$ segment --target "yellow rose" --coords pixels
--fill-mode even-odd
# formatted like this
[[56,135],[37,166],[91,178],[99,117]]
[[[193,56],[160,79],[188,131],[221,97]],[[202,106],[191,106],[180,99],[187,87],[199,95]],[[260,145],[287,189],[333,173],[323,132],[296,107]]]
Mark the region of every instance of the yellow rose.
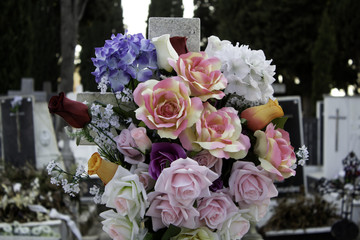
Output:
[[104,184],[107,184],[113,177],[118,167],[118,165],[109,161],[105,160],[101,158],[99,153],[95,152],[90,158],[88,161],[88,174],[90,175],[97,174]]

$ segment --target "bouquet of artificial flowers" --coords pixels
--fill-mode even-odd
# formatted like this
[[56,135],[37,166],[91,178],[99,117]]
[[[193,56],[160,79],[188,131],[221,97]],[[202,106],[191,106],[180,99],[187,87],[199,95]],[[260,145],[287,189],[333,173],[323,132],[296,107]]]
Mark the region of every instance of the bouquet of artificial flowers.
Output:
[[[96,48],[93,62],[96,68],[93,73],[101,93],[112,92],[117,105],[108,104],[100,101],[80,103],[66,98],[63,93],[52,98],[49,103],[50,112],[58,114],[77,130],[72,135],[97,144],[100,150],[90,157],[88,164],[88,175],[97,174],[105,185],[91,188],[95,200],[111,209],[100,214],[104,218],[103,229],[114,239],[240,239],[249,229],[251,221],[258,221],[265,215],[271,198],[276,197],[278,193],[274,183],[295,175],[297,157],[304,161],[304,152],[297,155],[291,145],[289,134],[282,128],[285,122],[283,110],[274,97],[272,85],[275,68],[261,50],[253,51],[247,46],[232,45],[229,41],[222,41],[214,35],[208,39],[208,46],[204,52],[188,52],[185,38],[165,35],[149,40],[139,34],[131,35],[126,33],[112,36],[102,48]],[[70,182],[53,178],[54,183],[62,184],[68,193],[73,194],[79,192],[78,183],[86,173],[78,170]],[[48,167],[49,172],[61,171],[53,161]]]

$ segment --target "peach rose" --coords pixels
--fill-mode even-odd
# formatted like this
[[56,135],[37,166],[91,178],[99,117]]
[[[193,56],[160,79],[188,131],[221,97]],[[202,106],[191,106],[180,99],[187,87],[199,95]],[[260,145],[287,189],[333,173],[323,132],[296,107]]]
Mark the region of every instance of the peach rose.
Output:
[[197,97],[191,98],[189,96],[189,91],[185,84],[179,80],[181,77],[172,77],[161,81],[153,80],[149,80],[138,85],[134,92],[134,101],[139,107],[136,111],[136,118],[142,121],[151,129],[156,129],[161,138],[167,138],[176,139],[182,131],[191,126],[199,120],[201,112],[203,108],[201,100]]
[[227,84],[227,80],[220,71],[221,63],[219,59],[215,57],[209,58],[205,52],[191,52],[184,54],[180,55],[177,60],[169,59],[169,63],[174,69],[177,73],[190,88],[192,96],[198,96],[203,102],[210,98],[222,99],[226,95],[221,90],[226,88]]
[[218,110],[207,102],[204,105],[204,109],[201,115],[200,121],[196,122],[196,125],[191,128],[186,129],[179,137],[180,140],[184,148],[188,150],[200,151],[202,149],[206,149],[214,156],[220,158],[231,158],[240,159],[245,157],[250,147],[250,141],[248,137],[241,133],[242,128],[239,116],[238,118],[238,113],[233,107],[225,107]]

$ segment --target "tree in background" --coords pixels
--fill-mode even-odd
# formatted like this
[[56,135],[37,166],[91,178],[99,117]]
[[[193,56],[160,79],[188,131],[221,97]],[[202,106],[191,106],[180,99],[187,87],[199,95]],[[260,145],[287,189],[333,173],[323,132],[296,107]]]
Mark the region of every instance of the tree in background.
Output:
[[7,91],[11,89],[15,90],[20,89],[21,77],[30,77],[34,78],[35,84],[35,90],[42,90],[43,81],[51,81],[54,91],[59,75],[60,37],[60,17],[60,9],[59,0],[39,0],[35,2],[26,0],[20,0],[18,1],[0,1],[0,23],[2,35],[0,39],[0,77],[1,81],[0,94],[7,94]]
[[[339,1],[333,0],[329,0],[328,8],[330,13],[329,15],[335,28],[337,47],[337,52],[332,72],[334,83],[333,87],[341,88],[346,91],[348,85],[352,84],[359,88],[360,84],[357,74],[360,73],[360,30],[360,2],[356,0],[345,0]],[[350,58],[353,62],[353,64],[349,64]]]
[[95,57],[95,47],[100,47],[104,45],[106,39],[110,39],[111,34],[123,33],[124,31],[121,1],[117,0],[108,1],[107,0],[95,1],[88,5],[85,11],[82,21],[80,22],[79,33],[79,43],[82,47],[80,58],[81,60],[80,69],[81,81],[85,91],[98,91],[94,76],[91,74],[95,69],[91,60],[92,57]]
[[216,29],[217,31],[217,25],[219,21],[216,17],[215,10],[216,12],[216,2],[219,0],[194,0],[194,17],[200,18],[201,20],[201,48],[203,49],[206,47],[207,43],[207,38],[211,36],[212,35],[218,35]]
[[[276,73],[282,75],[286,86],[288,95],[301,95],[303,99],[303,105],[306,114],[311,114],[312,110],[311,98],[312,76],[311,51],[317,38],[318,29],[326,1],[322,0],[313,1],[311,0],[296,0],[292,1],[282,0],[271,1],[267,0],[245,1],[247,0],[225,0],[219,0],[217,5],[216,16],[219,21],[218,29],[220,38],[229,40],[233,42],[248,45],[253,49],[263,49],[268,59],[272,59],[277,68]],[[296,77],[301,82],[294,82]]]
[[317,39],[312,50],[312,58],[313,70],[312,75],[313,79],[312,84],[312,89],[311,93],[313,102],[315,102],[322,99],[324,94],[330,93],[330,88],[335,85],[334,80],[333,71],[335,59],[338,52],[337,47],[335,28],[331,19],[329,15],[328,8],[325,8],[322,17],[321,22],[318,33]]
[[[153,17],[183,17],[184,5],[183,7],[182,1],[178,0],[151,0],[151,1],[149,5],[148,18]],[[148,26],[146,32],[147,33],[148,31]]]
[[74,59],[75,49],[78,39],[78,29],[79,23],[84,13],[88,0],[60,0],[60,10],[61,26],[60,30],[61,46],[61,60],[60,77],[60,81],[58,87],[58,92],[73,92],[73,77],[75,68],[74,67]]

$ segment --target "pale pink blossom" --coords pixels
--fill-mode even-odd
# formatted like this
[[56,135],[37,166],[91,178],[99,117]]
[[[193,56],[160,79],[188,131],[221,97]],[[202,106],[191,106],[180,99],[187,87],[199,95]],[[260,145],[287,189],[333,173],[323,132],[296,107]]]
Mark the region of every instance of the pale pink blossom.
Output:
[[220,176],[221,175],[223,162],[222,158],[218,158],[210,154],[209,151],[205,150],[202,150],[202,151],[196,154],[193,158],[193,160],[197,161],[199,164],[199,165],[208,167],[210,169],[215,172]]
[[180,203],[174,201],[170,202],[169,195],[165,193],[160,193],[156,191],[149,193],[150,206],[145,216],[151,216],[152,222],[153,230],[156,231],[162,228],[167,227],[171,224],[179,227],[194,228],[195,226],[195,217],[199,216],[198,212],[192,205],[188,206],[184,206]]
[[146,129],[143,127],[137,127],[139,128],[134,128],[130,130],[131,137],[132,137],[138,149],[143,153],[144,153],[151,148],[152,143],[150,139],[147,135],[146,133]]
[[254,204],[261,205],[269,200],[269,199],[278,195],[278,192],[276,188],[273,183],[273,180],[269,177],[267,172],[260,167],[257,167],[251,162],[238,161],[233,164],[229,181],[229,186],[230,194],[234,197],[236,202],[238,202],[241,207],[243,207]]
[[205,197],[198,201],[198,205],[197,210],[199,211],[200,215],[198,219],[203,226],[204,224],[211,229],[221,229],[224,222],[238,211],[238,209],[230,197],[230,196],[221,192],[217,192],[215,193],[211,193],[211,197]]
[[291,145],[288,131],[278,128],[277,130],[271,122],[266,128],[265,132],[258,130],[253,134],[257,139],[254,149],[254,151],[258,156],[262,167],[267,171],[275,175],[278,181],[280,181],[291,176],[293,176],[297,173],[290,167],[296,163],[296,156],[294,152],[294,149]]
[[197,162],[189,158],[185,159],[179,159],[171,163],[170,167],[164,169],[160,175],[155,185],[155,191],[169,194],[170,202],[179,202],[185,206],[192,205],[195,200],[200,197],[205,197],[210,196],[210,192],[209,188],[212,184],[212,182],[218,178],[218,174],[217,174],[204,166],[200,166]]
[[117,148],[124,156],[124,160],[129,163],[132,164],[137,164],[140,162],[144,162],[145,160],[145,156],[137,149],[135,148],[139,148],[134,139],[132,136],[132,131],[136,131],[136,129],[135,125],[131,124],[128,129],[123,129],[118,136],[115,137],[114,140],[116,142]]

